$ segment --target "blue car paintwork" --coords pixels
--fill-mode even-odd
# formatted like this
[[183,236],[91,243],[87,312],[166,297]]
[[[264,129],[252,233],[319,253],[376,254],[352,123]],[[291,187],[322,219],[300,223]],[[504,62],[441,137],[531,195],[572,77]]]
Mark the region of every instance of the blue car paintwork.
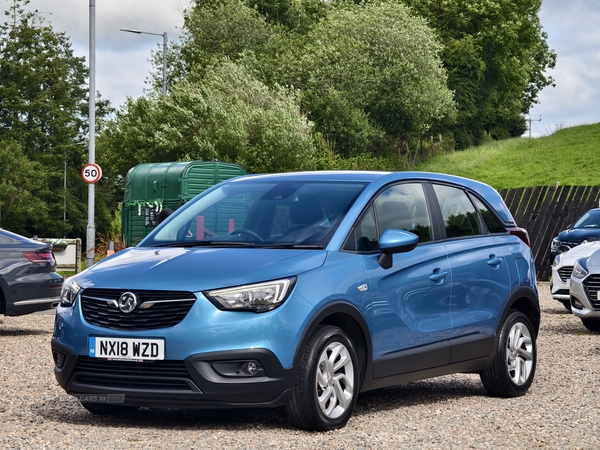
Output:
[[78,278],[78,283],[83,289],[98,286],[105,288],[150,289],[164,289],[166,279],[176,290],[195,292],[203,290],[222,288],[257,281],[264,281],[296,275],[322,266],[326,258],[326,252],[317,250],[295,250],[240,248],[146,248],[137,246],[123,251],[82,273]]
[[445,245],[453,275],[452,284],[452,300],[451,314],[453,325],[452,336],[457,337],[467,335],[473,332],[492,334],[497,327],[499,319],[505,300],[510,294],[510,281],[509,266],[512,262],[508,251],[504,251],[493,236],[481,236],[468,241],[462,240],[447,242]]
[[362,256],[363,262],[367,269],[373,290],[373,314],[374,318],[373,351],[374,359],[401,350],[441,341],[447,339],[447,333],[452,327],[450,317],[450,281],[438,283],[429,278],[437,271],[449,272],[449,266],[443,244],[435,243],[421,246],[410,252],[393,255],[394,265],[390,270],[384,270],[377,262],[377,258],[372,256]]

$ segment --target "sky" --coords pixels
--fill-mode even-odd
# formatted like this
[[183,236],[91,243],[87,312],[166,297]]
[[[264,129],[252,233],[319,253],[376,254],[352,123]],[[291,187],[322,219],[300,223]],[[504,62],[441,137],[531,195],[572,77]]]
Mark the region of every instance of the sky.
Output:
[[[561,128],[600,122],[600,25],[600,0],[543,0],[540,17],[543,28],[548,34],[548,44],[558,55],[556,67],[547,73],[555,79],[556,87],[547,87],[540,94],[539,103],[532,108],[528,117],[532,119],[531,135],[535,137],[549,135]],[[189,0],[94,0],[96,22],[96,89],[115,106],[121,106],[127,97],[138,98],[148,87],[146,82],[153,68],[150,62],[151,52],[162,46],[162,36],[134,34],[118,31],[122,29],[134,29],[158,34],[167,33],[169,41],[178,40],[183,22],[183,11],[190,4]],[[27,8],[38,11],[57,31],[65,32],[70,39],[75,55],[89,58],[89,22],[90,0],[31,0]],[[12,4],[12,0],[1,0],[4,11]]]

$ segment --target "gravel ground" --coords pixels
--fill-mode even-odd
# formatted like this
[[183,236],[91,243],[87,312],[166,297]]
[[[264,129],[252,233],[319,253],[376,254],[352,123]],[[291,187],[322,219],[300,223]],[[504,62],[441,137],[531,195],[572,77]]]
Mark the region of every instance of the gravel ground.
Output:
[[282,409],[228,410],[181,410],[143,409],[135,416],[107,417],[94,416],[82,408],[77,401],[65,394],[55,381],[49,343],[53,325],[53,316],[48,314],[0,318],[0,380],[2,387],[0,398],[0,447],[5,448],[234,448],[326,448],[330,449],[393,448],[531,448],[600,449],[600,402],[597,392],[600,358],[600,335],[591,333],[559,303],[550,298],[548,283],[540,283],[542,323],[538,341],[538,366],[534,382],[527,396],[514,399],[491,398],[486,395],[477,375],[453,375],[360,394],[352,419],[344,429],[323,433],[310,433],[291,428]]

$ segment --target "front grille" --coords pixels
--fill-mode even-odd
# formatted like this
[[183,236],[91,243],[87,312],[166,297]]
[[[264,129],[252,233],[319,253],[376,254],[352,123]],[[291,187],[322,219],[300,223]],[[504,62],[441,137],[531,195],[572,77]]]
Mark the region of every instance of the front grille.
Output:
[[600,289],[600,274],[592,274],[585,279],[583,283],[584,289],[588,299],[592,307],[596,310],[600,310],[600,300],[598,300],[598,292]]
[[[90,324],[101,327],[126,331],[147,330],[174,326],[181,322],[193,305],[196,299],[195,295],[189,292],[165,291],[159,291],[96,289],[85,289],[81,296],[81,305],[84,318]],[[135,294],[139,305],[130,313],[124,313],[118,307],[118,300],[124,292],[131,292]]]
[[183,362],[166,360],[142,362],[120,361],[112,361],[80,356],[74,370],[73,383],[100,387],[142,390],[170,390],[198,392]]
[[577,246],[581,243],[580,242],[564,241],[559,241],[559,245],[564,245],[568,246],[572,248]]
[[561,280],[565,282],[571,278],[571,275],[573,270],[573,266],[563,266],[557,271]]

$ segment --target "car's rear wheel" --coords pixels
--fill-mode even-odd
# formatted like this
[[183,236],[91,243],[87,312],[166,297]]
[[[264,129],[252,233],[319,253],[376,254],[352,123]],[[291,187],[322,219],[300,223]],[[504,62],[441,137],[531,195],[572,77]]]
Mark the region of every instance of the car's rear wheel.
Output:
[[492,365],[480,375],[483,384],[487,392],[492,396],[513,397],[525,394],[531,385],[535,374],[537,358],[535,331],[528,318],[522,311],[512,311],[505,320],[498,338],[498,346]]
[[342,329],[332,326],[320,326],[310,339],[301,361],[292,398],[286,407],[286,412],[291,423],[298,428],[317,431],[325,431],[343,427],[349,420],[358,395],[359,382],[358,361],[353,343],[348,336]]
[[138,407],[115,404],[81,402],[82,406],[87,410],[92,413],[98,415],[115,415],[130,414],[135,412],[140,409]]
[[600,331],[600,320],[596,319],[586,319],[582,318],[581,320],[583,324],[588,330],[596,332]]

